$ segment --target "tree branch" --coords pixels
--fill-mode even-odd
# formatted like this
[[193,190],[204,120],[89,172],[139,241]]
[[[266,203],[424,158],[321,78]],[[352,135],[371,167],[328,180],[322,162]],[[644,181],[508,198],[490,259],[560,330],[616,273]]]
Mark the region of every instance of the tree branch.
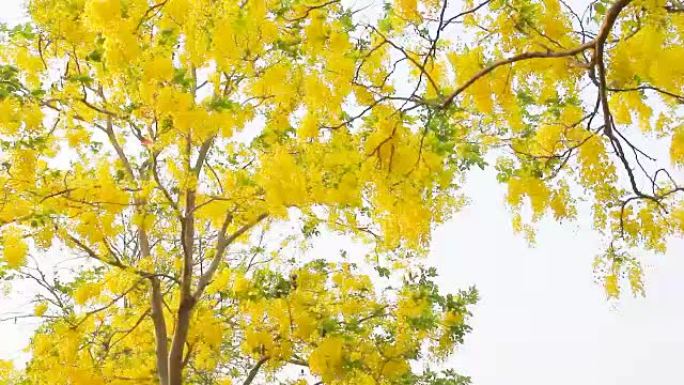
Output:
[[267,214],[262,214],[251,222],[244,225],[228,237],[225,236],[225,232],[227,227],[232,220],[232,216],[228,215],[224,223],[217,242],[216,253],[210,265],[205,273],[200,278],[196,289],[193,296],[197,301],[206,287],[211,281],[215,273],[219,266],[226,248],[236,240],[240,236],[255,226],[267,217]]
[[258,372],[262,366],[270,357],[266,356],[265,356],[260,359],[250,371],[248,374],[247,378],[245,380],[242,385],[250,385],[258,373]]

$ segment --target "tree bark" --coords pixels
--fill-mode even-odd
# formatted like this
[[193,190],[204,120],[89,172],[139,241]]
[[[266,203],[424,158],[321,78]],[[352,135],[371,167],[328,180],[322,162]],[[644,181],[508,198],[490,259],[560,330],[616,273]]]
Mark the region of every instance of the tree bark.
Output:
[[159,380],[160,385],[169,385],[169,368],[168,337],[165,318],[164,320],[163,309],[161,290],[158,278],[154,277],[151,280],[152,287],[151,308],[151,315],[154,324],[156,341],[156,361]]
[[193,298],[189,296],[183,298],[179,307],[178,316],[176,327],[169,357],[169,363],[168,367],[169,373],[169,385],[183,385],[183,357],[184,349],[188,334],[190,325],[190,321],[195,302]]
[[184,260],[180,288],[180,294],[181,298],[177,313],[177,318],[176,325],[169,355],[169,385],[182,385],[183,381],[182,373],[184,364],[183,359],[184,350],[189,330],[192,312],[196,302],[191,290],[192,286],[194,239],[194,213],[196,198],[196,193],[194,189],[188,189],[186,199],[185,215],[181,224],[182,230],[181,236]]

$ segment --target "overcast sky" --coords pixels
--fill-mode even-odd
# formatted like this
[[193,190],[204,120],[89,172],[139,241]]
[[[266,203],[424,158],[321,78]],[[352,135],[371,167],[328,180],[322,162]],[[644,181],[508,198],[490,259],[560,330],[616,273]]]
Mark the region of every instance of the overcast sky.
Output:
[[[443,288],[450,291],[476,284],[483,298],[474,311],[473,330],[452,362],[461,372],[472,376],[476,385],[634,385],[653,384],[664,385],[684,383],[681,360],[684,356],[684,262],[682,255],[684,244],[681,240],[673,241],[667,255],[644,257],[647,297],[634,299],[627,295],[618,302],[607,302],[602,288],[593,282],[591,261],[604,245],[596,234],[591,231],[588,220],[560,225],[549,220],[541,224],[536,248],[530,248],[522,238],[513,234],[507,209],[503,202],[504,190],[495,182],[492,174],[475,172],[465,187],[472,203],[435,232],[430,262],[438,267]],[[21,352],[30,334],[28,324],[0,323],[0,359],[21,359]],[[0,20],[12,22],[20,18],[22,0],[0,0]],[[3,297],[0,289],[0,313],[18,304]],[[336,251],[337,245],[331,243],[330,248]]]

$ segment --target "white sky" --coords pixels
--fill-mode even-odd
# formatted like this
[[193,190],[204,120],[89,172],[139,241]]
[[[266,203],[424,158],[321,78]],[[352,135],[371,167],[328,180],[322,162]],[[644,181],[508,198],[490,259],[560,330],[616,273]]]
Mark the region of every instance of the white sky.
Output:
[[[684,354],[684,309],[681,302],[684,289],[684,260],[680,257],[684,248],[684,240],[673,241],[667,255],[644,258],[648,297],[633,299],[628,296],[615,303],[606,302],[602,287],[594,285],[591,262],[603,246],[587,220],[561,225],[548,220],[541,223],[536,248],[529,248],[523,239],[512,232],[509,215],[503,202],[504,190],[495,182],[492,173],[474,172],[465,188],[473,202],[449,222],[436,230],[429,262],[437,265],[443,290],[454,290],[476,284],[483,298],[474,310],[473,331],[451,363],[460,371],[473,377],[475,385],[604,385],[683,384],[684,378],[680,362]],[[0,323],[0,359],[17,359],[30,334],[26,323]],[[22,0],[0,0],[0,20],[9,23],[20,19]],[[3,297],[0,287],[0,314],[17,305]],[[334,244],[329,244],[334,251],[340,248]]]

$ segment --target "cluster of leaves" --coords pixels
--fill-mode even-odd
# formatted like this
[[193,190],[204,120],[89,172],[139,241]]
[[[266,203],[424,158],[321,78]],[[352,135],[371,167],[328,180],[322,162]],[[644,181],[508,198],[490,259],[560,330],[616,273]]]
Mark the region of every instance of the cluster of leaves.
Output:
[[[447,370],[441,375],[427,368],[419,374],[411,372],[411,366],[426,359],[433,363],[444,360],[470,329],[466,322],[471,314],[468,308],[477,301],[477,292],[473,289],[452,295],[440,294],[434,281],[435,269],[420,269],[407,275],[398,289],[388,285],[373,286],[370,276],[360,274],[354,264],[316,260],[295,268],[280,265],[255,267],[223,264],[194,314],[197,325],[188,335],[185,382],[192,384],[228,384],[243,381],[256,369],[265,380],[282,379],[299,367],[303,368],[300,375],[291,375],[293,381],[312,375],[332,384],[464,384],[467,379]],[[36,307],[36,312],[51,316],[33,338],[31,352],[34,357],[21,378],[28,384],[126,384],[133,381],[139,384],[158,384],[154,362],[155,351],[153,327],[147,304],[148,283],[132,274],[115,274],[92,270],[82,274],[64,293],[54,292],[55,298],[62,298],[59,302],[44,298],[51,310]],[[180,300],[170,292],[167,299],[169,307],[163,310],[167,323],[173,324],[173,304]]]

